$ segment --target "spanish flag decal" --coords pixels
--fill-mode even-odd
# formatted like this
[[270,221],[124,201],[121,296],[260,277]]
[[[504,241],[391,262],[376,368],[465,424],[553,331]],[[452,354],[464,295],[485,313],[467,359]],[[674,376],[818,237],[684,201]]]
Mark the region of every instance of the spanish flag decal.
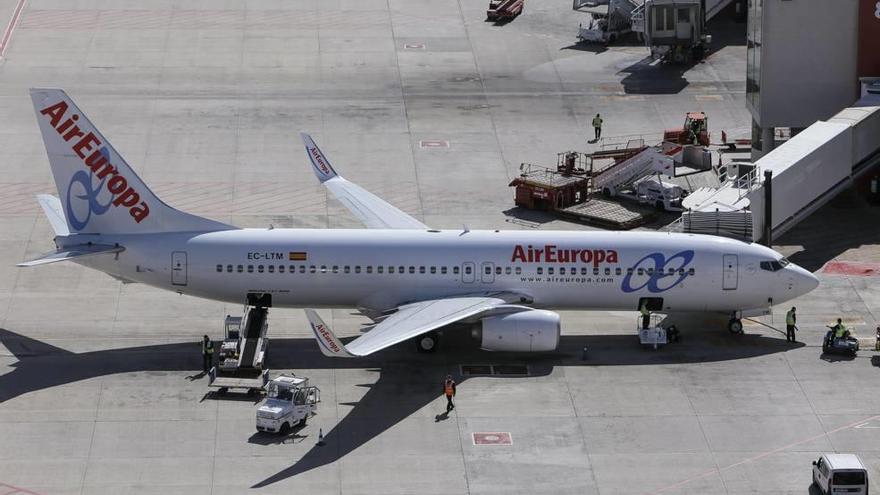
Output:
[[289,252],[289,260],[292,261],[306,261],[307,259],[307,252]]

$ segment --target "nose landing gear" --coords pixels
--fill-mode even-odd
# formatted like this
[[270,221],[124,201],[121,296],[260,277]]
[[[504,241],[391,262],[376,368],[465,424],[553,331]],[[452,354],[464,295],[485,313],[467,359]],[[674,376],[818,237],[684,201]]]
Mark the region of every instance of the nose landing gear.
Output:
[[736,334],[743,334],[743,327],[741,319],[734,317],[729,320],[728,325],[728,329],[731,333]]

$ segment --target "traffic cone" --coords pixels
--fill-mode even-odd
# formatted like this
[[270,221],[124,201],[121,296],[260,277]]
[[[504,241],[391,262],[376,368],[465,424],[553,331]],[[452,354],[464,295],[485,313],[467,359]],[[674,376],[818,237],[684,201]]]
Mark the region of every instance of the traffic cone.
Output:
[[317,445],[319,446],[323,446],[325,445],[323,433],[322,429],[319,429],[319,435]]

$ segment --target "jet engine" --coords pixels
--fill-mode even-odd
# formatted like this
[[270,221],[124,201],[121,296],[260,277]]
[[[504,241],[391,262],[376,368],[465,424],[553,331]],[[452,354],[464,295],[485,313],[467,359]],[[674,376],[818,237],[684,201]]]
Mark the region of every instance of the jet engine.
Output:
[[544,310],[528,310],[519,312],[505,314],[483,318],[478,326],[474,331],[474,336],[481,341],[481,348],[490,351],[541,352],[554,351],[558,346],[560,334],[560,316],[556,313]]

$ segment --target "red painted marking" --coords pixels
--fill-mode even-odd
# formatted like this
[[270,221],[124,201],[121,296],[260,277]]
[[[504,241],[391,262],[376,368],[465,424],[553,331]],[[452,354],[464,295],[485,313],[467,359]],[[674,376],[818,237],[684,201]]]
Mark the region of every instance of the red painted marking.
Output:
[[450,146],[449,141],[443,140],[420,140],[419,143],[420,148],[424,149],[433,148],[449,148]]
[[799,445],[810,442],[829,435],[845,430],[855,428],[869,422],[880,418],[880,415],[874,415],[824,433],[819,434],[754,456],[737,462],[722,468],[712,469],[690,478],[656,490],[652,493],[657,494],[678,488],[682,486],[715,474],[719,474],[724,471],[746,464],[762,459],[771,455],[779,453]]
[[473,441],[474,445],[512,445],[512,437],[510,432],[475,432],[473,435]]
[[14,11],[12,18],[9,23],[0,42],[0,58],[4,58],[10,40],[19,20],[26,1],[27,0],[19,0]]
[[0,488],[9,489],[13,491],[6,492],[2,495],[9,495],[14,494],[21,493],[29,495],[41,495],[36,492],[6,484],[0,482]]
[[853,262],[841,261],[834,261],[826,263],[822,270],[823,273],[831,274],[855,276],[876,276],[880,275],[880,263]]

